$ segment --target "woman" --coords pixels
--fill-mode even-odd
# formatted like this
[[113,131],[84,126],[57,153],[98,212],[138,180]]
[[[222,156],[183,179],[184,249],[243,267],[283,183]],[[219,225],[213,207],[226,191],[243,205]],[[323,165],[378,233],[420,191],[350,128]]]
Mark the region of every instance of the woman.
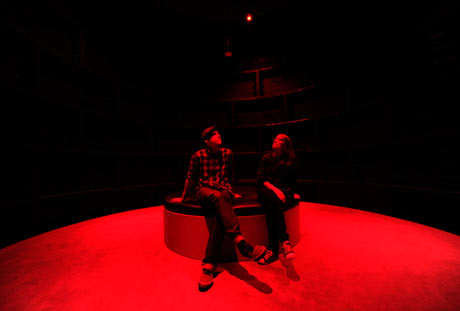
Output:
[[279,244],[281,243],[285,258],[289,260],[295,259],[295,254],[289,241],[289,236],[286,230],[286,225],[284,215],[285,206],[291,204],[294,199],[294,195],[293,188],[296,182],[295,173],[295,155],[290,138],[286,135],[280,133],[274,140],[271,151],[267,152],[263,157],[261,161],[257,176],[257,181],[258,199],[266,213],[267,226],[269,235],[269,249],[264,257],[257,262],[264,265],[271,263],[277,260],[279,255]]

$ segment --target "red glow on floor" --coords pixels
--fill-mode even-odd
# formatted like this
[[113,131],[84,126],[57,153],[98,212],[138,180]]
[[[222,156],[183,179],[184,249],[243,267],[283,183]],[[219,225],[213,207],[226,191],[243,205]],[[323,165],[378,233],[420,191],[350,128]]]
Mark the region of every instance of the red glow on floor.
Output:
[[154,207],[107,216],[52,231],[0,250],[0,310],[112,310],[233,310],[400,310],[460,310],[458,291],[460,287],[460,237],[418,224],[376,214],[346,208],[317,204],[301,203],[302,239],[295,249],[298,258],[292,262],[281,260],[267,266],[260,266],[253,262],[223,264],[212,288],[207,293],[200,293],[197,288],[201,261],[179,256],[166,248],[163,241],[162,207]]

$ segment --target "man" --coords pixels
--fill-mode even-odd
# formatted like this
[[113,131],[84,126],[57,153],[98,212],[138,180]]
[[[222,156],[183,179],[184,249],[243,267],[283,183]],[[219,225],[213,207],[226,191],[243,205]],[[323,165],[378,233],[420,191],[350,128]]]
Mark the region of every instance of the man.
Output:
[[231,150],[226,148],[221,148],[222,142],[221,136],[215,126],[211,126],[202,132],[202,138],[207,147],[194,153],[191,158],[188,172],[183,192],[181,197],[172,200],[176,202],[183,202],[193,189],[196,191],[196,196],[203,208],[211,208],[215,210],[216,219],[213,226],[210,227],[209,238],[206,249],[205,256],[202,262],[202,271],[199,282],[199,291],[207,291],[212,285],[218,259],[224,238],[224,234],[229,234],[242,255],[257,261],[265,255],[266,249],[264,246],[253,246],[246,241],[242,235],[237,217],[233,209],[234,199],[239,196],[234,194],[230,182],[233,182],[233,154]]

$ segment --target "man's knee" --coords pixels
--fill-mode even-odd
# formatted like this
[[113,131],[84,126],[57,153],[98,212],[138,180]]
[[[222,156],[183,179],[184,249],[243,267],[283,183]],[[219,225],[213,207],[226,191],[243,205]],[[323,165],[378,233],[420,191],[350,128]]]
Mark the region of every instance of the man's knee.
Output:
[[199,201],[204,202],[210,202],[215,203],[218,198],[219,198],[220,194],[220,192],[216,190],[208,188],[203,188],[199,191],[198,196]]
[[232,199],[232,197],[231,193],[227,190],[224,190],[220,192],[221,196],[222,197],[226,199]]
[[217,197],[216,195],[216,200],[220,202],[231,202],[232,196],[231,198],[231,193],[230,195],[229,191],[223,190],[221,191],[219,191]]

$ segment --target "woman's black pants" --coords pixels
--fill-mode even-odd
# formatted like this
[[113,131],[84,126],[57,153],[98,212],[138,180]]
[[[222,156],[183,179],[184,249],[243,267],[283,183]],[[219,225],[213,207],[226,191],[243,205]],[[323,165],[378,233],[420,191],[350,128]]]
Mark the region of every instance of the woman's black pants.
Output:
[[260,187],[258,190],[258,199],[266,213],[267,226],[269,237],[269,248],[274,254],[278,254],[279,250],[279,243],[290,240],[288,235],[284,216],[285,204],[278,197],[273,191],[265,187]]

